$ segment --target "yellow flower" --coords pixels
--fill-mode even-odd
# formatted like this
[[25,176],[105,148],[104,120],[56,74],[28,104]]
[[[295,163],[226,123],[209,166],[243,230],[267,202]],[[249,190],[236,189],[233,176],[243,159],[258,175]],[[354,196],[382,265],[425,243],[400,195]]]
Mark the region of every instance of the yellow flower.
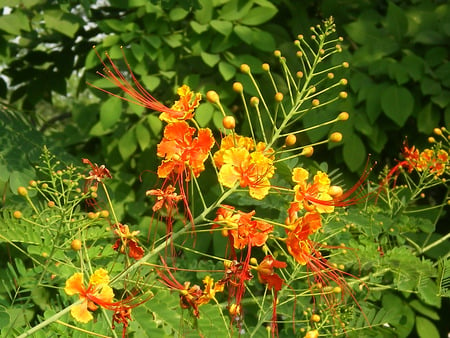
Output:
[[93,275],[90,278],[88,286],[86,288],[83,282],[83,273],[76,273],[67,280],[64,290],[66,294],[70,296],[79,294],[79,299],[83,301],[79,304],[72,306],[71,311],[72,316],[78,321],[82,323],[86,323],[92,320],[93,317],[89,310],[94,311],[99,307],[97,306],[107,307],[112,303],[114,296],[112,288],[108,285],[109,281],[109,276],[107,271],[101,268],[95,271]]

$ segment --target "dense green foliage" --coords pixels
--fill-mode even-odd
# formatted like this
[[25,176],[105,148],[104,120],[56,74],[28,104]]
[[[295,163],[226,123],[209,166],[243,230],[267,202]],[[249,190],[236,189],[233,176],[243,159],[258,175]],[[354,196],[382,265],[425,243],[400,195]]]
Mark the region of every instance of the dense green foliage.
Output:
[[[307,132],[304,141],[316,142],[334,130],[344,133],[343,147],[325,146],[317,151],[316,162],[353,173],[362,171],[369,153],[381,163],[393,163],[407,135],[409,143],[423,149],[426,139],[436,126],[450,126],[450,64],[449,60],[450,6],[443,0],[376,1],[326,0],[304,4],[299,1],[279,0],[198,0],[110,1],[110,5],[102,5],[93,0],[74,1],[6,0],[0,20],[0,142],[0,183],[4,196],[13,200],[1,218],[2,242],[26,244],[13,252],[20,258],[1,267],[8,271],[3,280],[0,319],[2,328],[27,327],[36,318],[47,318],[54,314],[46,302],[50,297],[44,289],[34,290],[27,282],[43,274],[43,260],[35,249],[45,235],[30,228],[17,234],[13,230],[18,221],[11,216],[14,206],[23,203],[14,194],[38,174],[34,167],[44,145],[66,162],[79,164],[82,157],[89,157],[93,162],[106,163],[115,176],[110,185],[118,218],[137,225],[145,234],[153,214],[145,198],[145,190],[156,186],[155,172],[159,161],[154,153],[164,125],[154,113],[89,87],[86,82],[121,95],[113,86],[95,73],[103,69],[96,52],[104,59],[106,53],[126,72],[124,56],[133,72],[152,95],[170,106],[174,99],[176,89],[183,83],[204,94],[211,89],[218,92],[225,107],[236,116],[241,133],[249,130],[239,98],[232,88],[232,81],[242,81],[246,95],[256,95],[248,77],[238,71],[242,63],[249,64],[256,77],[260,76],[262,62],[275,63],[274,50],[279,49],[288,56],[294,53],[293,39],[300,33],[308,36],[310,28],[329,16],[334,16],[344,52],[334,56],[332,62],[348,61],[351,69],[337,72],[348,79],[348,99],[307,116],[300,122],[305,129],[334,117],[338,111],[348,111],[351,117],[346,123]],[[338,220],[330,220],[330,231],[352,224],[353,233],[340,233],[331,245],[346,243],[359,251],[359,266],[354,265],[354,273],[361,270],[371,285],[380,285],[367,295],[369,302],[363,308],[371,324],[383,331],[381,324],[388,322],[397,329],[400,336],[405,336],[415,329],[421,338],[437,330],[448,330],[440,320],[441,297],[448,297],[449,265],[447,244],[422,252],[430,242],[439,240],[449,230],[436,227],[440,213],[422,213],[416,218],[405,213],[391,214],[386,212],[389,208],[382,204],[363,212],[355,209]],[[138,312],[132,328],[137,335],[164,329],[167,335],[179,331],[180,313],[175,300],[167,314],[162,312],[163,295],[159,295]],[[221,128],[222,116],[213,104],[206,102],[197,109],[198,125]],[[219,330],[216,321],[222,321],[211,305],[205,332]],[[24,293],[25,317],[12,324],[15,301],[20,302]],[[280,67],[274,66],[272,70],[282,92],[288,92]],[[429,203],[441,203],[444,193],[437,188],[431,195]],[[353,265],[344,254],[334,258],[337,264]],[[352,324],[355,328],[367,326],[366,318],[358,317]],[[11,283],[13,279],[25,280],[20,291]],[[267,93],[272,83],[262,80],[260,88]],[[416,243],[414,255],[403,245]],[[269,210],[279,207],[270,200],[265,206]],[[70,255],[56,258],[69,265]],[[145,320],[150,313],[156,320],[151,323]],[[213,245],[214,239],[203,243],[206,248]],[[67,271],[59,277],[62,281],[71,274]],[[100,237],[103,246],[110,238]],[[379,253],[380,247],[384,248],[382,262]],[[252,203],[242,198],[241,204]],[[24,249],[29,256],[20,254]]]

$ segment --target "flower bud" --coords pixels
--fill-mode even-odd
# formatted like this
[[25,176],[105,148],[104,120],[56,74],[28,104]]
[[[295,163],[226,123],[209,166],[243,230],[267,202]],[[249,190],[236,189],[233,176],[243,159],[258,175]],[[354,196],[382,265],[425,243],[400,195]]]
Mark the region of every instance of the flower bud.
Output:
[[305,147],[302,151],[301,155],[305,156],[306,157],[311,157],[313,155],[314,149],[312,146],[309,146]]
[[223,127],[226,129],[234,129],[236,124],[235,119],[233,116],[225,116],[222,121]]
[[339,97],[343,99],[346,99],[348,97],[348,93],[344,91],[343,91],[339,93]]
[[220,101],[219,96],[216,91],[211,90],[207,92],[206,96],[207,100],[211,103],[218,103]]
[[313,107],[317,107],[320,103],[321,102],[317,99],[313,99],[312,101],[312,105]]
[[77,251],[79,251],[81,248],[82,244],[81,240],[77,239],[75,239],[71,242],[71,246],[72,250]]
[[285,145],[288,146],[293,146],[296,142],[297,139],[295,135],[293,134],[289,134],[285,139]]
[[311,317],[311,321],[316,322],[316,323],[320,321],[320,316],[317,314],[313,314]]
[[262,69],[265,71],[269,71],[270,69],[270,65],[267,63],[263,63],[262,65]]
[[17,210],[15,212],[14,210],[13,217],[17,219],[23,218],[21,217],[23,216],[21,211]]
[[281,51],[279,50],[275,50],[274,52],[274,56],[278,58],[281,57]]
[[233,91],[237,92],[238,93],[242,93],[243,91],[243,87],[242,83],[238,82],[234,82],[233,85]]
[[349,68],[349,63],[347,62],[343,62],[342,64],[343,68]]
[[334,73],[331,72],[327,74],[328,79],[333,79],[334,77]]
[[332,142],[337,143],[342,141],[343,135],[339,132],[335,132],[330,135],[329,140]]
[[28,195],[28,191],[25,187],[21,186],[19,187],[18,187],[17,191],[19,195],[23,196],[27,196]]
[[348,84],[348,80],[344,78],[340,80],[339,83],[340,85],[344,85],[344,86]]
[[275,101],[280,102],[283,100],[284,96],[281,92],[277,92],[279,93],[276,93],[275,97]]
[[251,97],[250,102],[251,105],[253,106],[257,106],[259,103],[259,98],[257,97]]
[[346,112],[342,112],[338,115],[338,119],[342,121],[344,121],[348,120],[349,116],[350,115]]
[[246,74],[250,73],[250,66],[247,64],[242,64],[240,67],[240,69],[242,73],[246,73]]
[[433,131],[433,133],[439,136],[443,135],[442,134],[442,130],[439,128],[434,128]]

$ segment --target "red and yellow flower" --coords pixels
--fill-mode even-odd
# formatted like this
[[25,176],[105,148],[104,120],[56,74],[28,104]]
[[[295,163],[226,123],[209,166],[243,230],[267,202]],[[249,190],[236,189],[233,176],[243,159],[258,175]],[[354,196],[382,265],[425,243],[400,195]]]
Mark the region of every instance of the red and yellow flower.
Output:
[[235,249],[242,249],[248,246],[250,247],[257,246],[263,246],[266,242],[270,233],[273,231],[273,225],[261,220],[252,219],[256,211],[254,211],[247,213],[233,211],[235,207],[225,206],[218,209],[216,220],[214,221],[224,225],[223,235],[228,235]]
[[67,280],[64,290],[66,294],[70,296],[75,295],[79,295],[81,303],[72,306],[71,311],[72,316],[78,321],[82,323],[86,323],[92,320],[93,316],[90,311],[95,311],[100,306],[106,307],[108,305],[112,303],[114,297],[114,293],[112,289],[109,285],[109,276],[107,271],[101,268],[97,270],[91,275],[87,287],[84,285],[82,273],[76,273]]
[[140,247],[138,241],[137,236],[140,231],[134,231],[130,232],[128,225],[118,224],[114,232],[118,237],[114,245],[113,244],[113,249],[121,253],[129,254],[128,256],[137,260],[141,259],[144,255],[144,251],[142,247]]
[[164,111],[160,114],[159,118],[164,121],[170,123],[182,121],[194,118],[194,111],[199,105],[201,98],[201,94],[191,91],[189,86],[183,85],[177,89],[177,93],[181,98],[177,101],[176,101],[169,111]]

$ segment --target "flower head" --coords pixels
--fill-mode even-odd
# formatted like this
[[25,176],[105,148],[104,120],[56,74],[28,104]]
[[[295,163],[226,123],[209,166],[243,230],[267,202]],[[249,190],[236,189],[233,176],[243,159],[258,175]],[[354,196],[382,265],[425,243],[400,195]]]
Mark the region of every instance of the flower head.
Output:
[[160,114],[159,118],[164,121],[170,123],[192,119],[194,115],[194,111],[198,106],[200,102],[201,98],[201,94],[192,92],[189,86],[185,85],[178,88],[177,93],[181,98],[173,104],[170,111],[164,111]]
[[130,232],[128,225],[117,224],[118,225],[114,232],[118,237],[114,245],[113,244],[113,249],[122,253],[127,253],[129,257],[133,258],[137,260],[141,259],[144,254],[143,248],[139,246],[138,242],[137,237],[140,231],[134,231]]
[[79,304],[72,306],[71,311],[72,316],[78,321],[84,323],[91,321],[93,317],[89,310],[94,311],[100,306],[104,306],[112,303],[114,296],[112,288],[108,285],[109,281],[109,277],[107,271],[101,268],[95,271],[91,276],[87,288],[83,282],[83,273],[76,273],[67,280],[64,290],[69,296],[74,295],[79,295],[79,299],[83,301]]
[[158,177],[165,178],[173,173],[178,175],[186,172],[186,180],[189,180],[191,173],[196,177],[205,169],[204,164],[210,150],[214,143],[214,139],[211,130],[207,128],[202,128],[198,130],[197,137],[194,137],[196,129],[189,126],[185,121],[171,123],[166,126],[164,130],[164,136],[157,148],[157,155],[164,158],[161,165],[158,168]]
[[179,201],[185,197],[183,195],[179,195],[175,192],[176,188],[169,184],[165,189],[156,189],[148,190],[146,193],[147,196],[156,196],[156,202],[152,208],[155,212],[163,208],[164,208],[170,213]]
[[266,144],[261,142],[257,144],[253,152],[254,143],[248,138],[237,137],[235,141],[231,138],[224,138],[225,142],[222,141],[221,149],[214,155],[216,165],[219,169],[219,182],[225,186],[231,188],[238,182],[242,188],[248,187],[250,196],[256,199],[263,199],[268,193],[270,189],[270,183],[269,179],[274,175],[275,168],[273,164],[273,152],[272,148],[266,149]]

